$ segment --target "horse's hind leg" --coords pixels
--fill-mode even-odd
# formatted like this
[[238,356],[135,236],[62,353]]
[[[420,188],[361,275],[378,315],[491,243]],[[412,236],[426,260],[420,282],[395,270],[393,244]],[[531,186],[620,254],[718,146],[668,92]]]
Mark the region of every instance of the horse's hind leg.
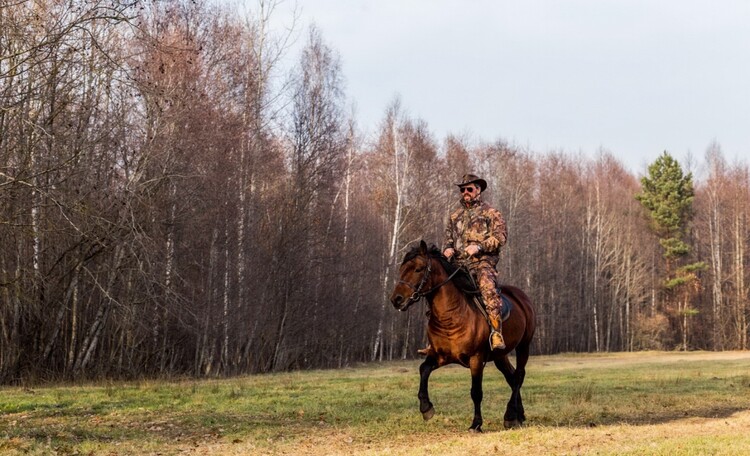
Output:
[[517,417],[512,406],[514,400],[516,388],[515,387],[516,382],[515,379],[515,369],[506,355],[501,358],[494,361],[496,366],[504,376],[506,381],[511,388],[511,398],[507,405],[504,417],[504,426],[506,429],[513,426],[513,423],[520,426],[520,422],[518,422]]
[[474,404],[474,418],[469,430],[476,432],[482,432],[481,428],[483,421],[481,410],[481,403],[483,399],[483,391],[482,386],[484,363],[482,359],[478,356],[476,356],[470,360],[470,367],[472,380],[471,393],[471,397]]
[[420,403],[420,411],[422,414],[425,421],[431,419],[435,413],[433,405],[429,400],[428,385],[429,377],[432,371],[438,368],[437,363],[434,357],[428,356],[426,360],[420,365],[420,385],[418,395]]
[[525,420],[525,413],[522,401],[520,390],[525,378],[525,366],[529,357],[529,344],[523,343],[516,347],[516,367],[514,368],[506,356],[501,359],[495,361],[496,366],[503,374],[512,390],[511,396],[506,408],[504,419],[504,428],[509,428],[521,426]]
[[521,343],[516,349],[516,369],[515,374],[517,387],[515,391],[516,395],[514,403],[518,421],[522,424],[526,420],[524,408],[521,395],[521,388],[523,385],[525,377],[525,367],[528,361],[530,353],[530,343]]

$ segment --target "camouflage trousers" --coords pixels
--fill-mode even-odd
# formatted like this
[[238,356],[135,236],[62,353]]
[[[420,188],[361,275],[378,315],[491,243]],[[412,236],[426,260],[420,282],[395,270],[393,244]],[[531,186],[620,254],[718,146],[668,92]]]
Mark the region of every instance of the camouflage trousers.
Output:
[[470,270],[476,282],[481,293],[484,305],[490,318],[499,320],[502,308],[502,302],[500,297],[497,292],[496,287],[497,272],[494,267],[488,264],[481,263],[470,265]]

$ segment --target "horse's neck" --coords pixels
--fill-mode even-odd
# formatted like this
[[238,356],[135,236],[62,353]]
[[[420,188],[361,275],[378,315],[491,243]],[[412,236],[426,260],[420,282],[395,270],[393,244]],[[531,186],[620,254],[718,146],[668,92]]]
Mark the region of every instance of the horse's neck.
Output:
[[[463,318],[464,313],[469,310],[469,304],[465,295],[451,280],[446,283],[435,291],[434,295],[430,298],[431,318],[440,321],[447,321],[455,317]],[[448,275],[441,267],[440,274],[435,277],[435,283],[443,283],[448,277]]]

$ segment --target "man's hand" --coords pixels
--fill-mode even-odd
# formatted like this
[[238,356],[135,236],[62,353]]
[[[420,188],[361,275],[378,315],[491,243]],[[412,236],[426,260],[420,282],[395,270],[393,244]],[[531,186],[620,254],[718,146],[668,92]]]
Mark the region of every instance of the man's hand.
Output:
[[448,248],[444,250],[443,254],[446,258],[450,260],[453,255],[454,255],[455,251],[453,248]]
[[465,251],[469,256],[473,256],[477,255],[480,251],[480,247],[477,245],[473,244],[466,247]]

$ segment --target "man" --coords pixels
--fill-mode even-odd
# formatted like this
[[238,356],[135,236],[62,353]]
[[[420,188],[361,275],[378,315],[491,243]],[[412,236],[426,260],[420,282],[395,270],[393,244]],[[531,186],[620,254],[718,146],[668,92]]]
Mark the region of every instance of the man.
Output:
[[[489,319],[491,327],[490,344],[492,350],[505,348],[501,327],[501,316],[502,302],[496,290],[497,272],[495,268],[499,260],[500,248],[506,243],[507,237],[506,224],[500,212],[481,200],[481,195],[487,187],[486,181],[472,174],[465,174],[461,182],[456,184],[459,188],[461,197],[459,208],[451,214],[445,232],[443,255],[449,259],[457,255],[464,261],[479,287]],[[425,353],[424,349],[419,353]]]

